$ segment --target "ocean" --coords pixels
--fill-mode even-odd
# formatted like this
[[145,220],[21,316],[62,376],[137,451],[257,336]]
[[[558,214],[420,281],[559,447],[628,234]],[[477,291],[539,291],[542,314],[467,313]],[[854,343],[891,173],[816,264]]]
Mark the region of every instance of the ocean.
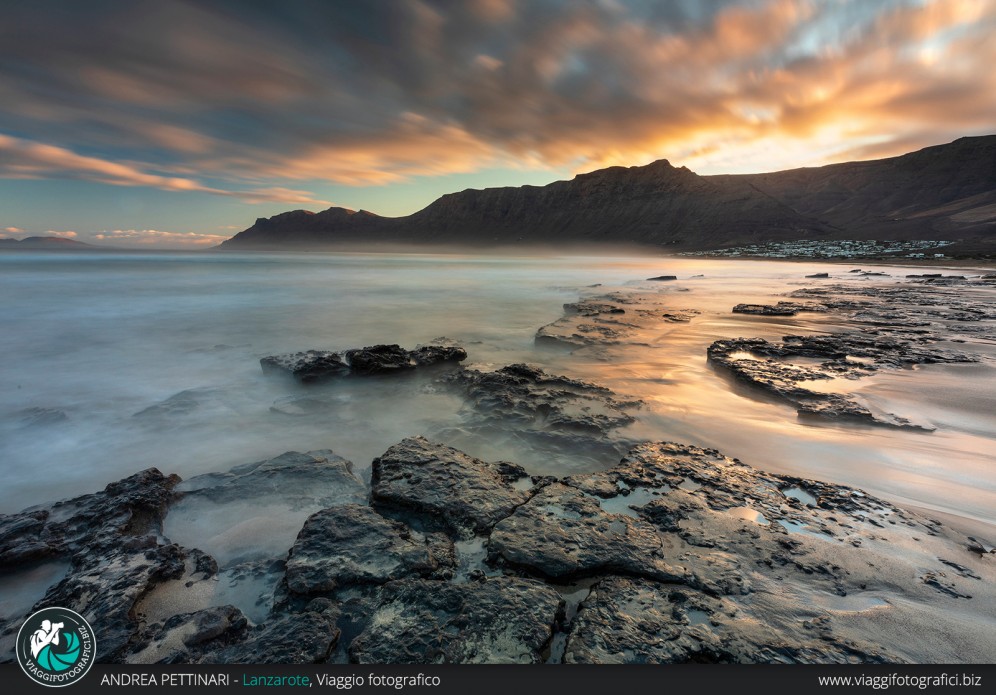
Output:
[[[937,427],[928,433],[799,420],[792,407],[736,389],[706,363],[706,347],[717,338],[765,337],[827,330],[828,316],[762,317],[731,314],[738,302],[773,302],[817,272],[845,273],[849,266],[820,263],[676,258],[533,255],[341,253],[276,254],[188,253],[12,253],[0,254],[0,292],[3,298],[0,340],[0,512],[9,513],[36,504],[101,489],[105,484],[150,466],[185,478],[295,451],[329,449],[354,462],[360,476],[368,475],[371,460],[404,437],[460,427],[463,398],[425,379],[352,379],[309,388],[261,373],[261,356],[311,349],[345,349],[389,342],[409,348],[445,336],[467,348],[469,365],[496,367],[521,361],[607,386],[622,396],[644,401],[626,437],[684,442],[718,449],[758,468],[856,486],[892,501],[958,517],[963,526],[992,534],[996,520],[996,365],[996,347],[982,339],[972,347],[986,357],[978,364],[926,366],[884,373],[846,384],[869,402]],[[678,281],[654,285],[675,308],[700,311],[690,322],[664,325],[647,346],[622,346],[599,357],[540,349],[533,344],[537,329],[563,316],[562,305],[596,291],[647,286],[646,277],[675,274]],[[536,474],[564,475],[616,462],[580,459],[513,441],[495,440],[459,447],[480,458],[514,460]],[[297,418],[273,406],[287,400],[321,392],[327,406],[319,413]],[[875,268],[898,275],[923,270]]]

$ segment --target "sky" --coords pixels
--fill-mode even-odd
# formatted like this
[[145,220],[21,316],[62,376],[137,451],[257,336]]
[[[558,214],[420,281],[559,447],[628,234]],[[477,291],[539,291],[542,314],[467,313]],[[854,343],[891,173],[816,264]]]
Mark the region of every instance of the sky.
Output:
[[996,132],[996,0],[368,0],[357,2],[318,0],[90,0],[6,0],[0,33],[0,236],[60,235],[95,244],[156,248],[207,248],[251,225],[255,219],[292,209],[320,210],[335,205],[397,217],[419,210],[443,193],[471,188],[546,183],[602,167],[640,165],[663,158],[701,174],[758,172],[896,155],[965,136]]

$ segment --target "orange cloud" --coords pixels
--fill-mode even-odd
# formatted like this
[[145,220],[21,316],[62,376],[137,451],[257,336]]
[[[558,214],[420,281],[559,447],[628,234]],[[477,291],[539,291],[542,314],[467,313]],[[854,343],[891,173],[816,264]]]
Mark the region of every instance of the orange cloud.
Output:
[[772,169],[826,163],[846,156],[933,144],[962,135],[996,131],[996,40],[996,0],[848,1],[779,0],[706,3],[541,2],[398,0],[394,4],[302,2],[297,13],[218,0],[211,4],[134,0],[124,10],[76,14],[76,23],[53,23],[47,12],[23,10],[17,32],[0,27],[0,57],[17,57],[0,78],[0,129],[29,136],[0,139],[0,176],[74,178],[304,205],[329,204],[286,182],[320,181],[365,186],[497,167],[583,170],[610,164],[639,164],[662,156],[705,173]]
[[328,204],[328,201],[317,200],[308,192],[278,187],[241,191],[226,190],[204,185],[191,178],[163,176],[143,171],[136,166],[78,154],[61,147],[16,138],[0,134],[0,178],[36,179],[41,178],[63,178],[87,180],[118,186],[146,186],[170,191],[187,192],[199,192],[238,198],[248,202],[273,202],[319,204]]

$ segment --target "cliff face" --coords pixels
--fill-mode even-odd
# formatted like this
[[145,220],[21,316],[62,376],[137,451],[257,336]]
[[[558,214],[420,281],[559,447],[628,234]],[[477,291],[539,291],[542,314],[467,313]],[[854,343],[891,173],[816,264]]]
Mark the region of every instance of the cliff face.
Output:
[[800,169],[764,174],[710,177],[721,182],[743,181],[781,201],[800,213],[855,234],[855,238],[959,238],[991,235],[996,227],[996,136],[962,138],[953,142],[888,159],[837,164],[818,168]]
[[824,224],[814,223],[774,199],[741,182],[717,184],[686,169],[673,167],[664,160],[642,167],[615,167],[577,176],[573,180],[553,183],[548,186],[474,190],[447,195],[407,219],[407,225],[420,240],[447,242],[474,240],[484,243],[619,242],[656,244],[699,245],[704,241],[734,241],[764,235],[785,239],[828,232]]
[[322,247],[343,243],[457,243],[475,245],[530,243],[632,243],[695,249],[804,238],[956,238],[991,235],[996,219],[996,135],[982,138],[968,138],[895,158],[765,174],[703,177],[662,160],[642,167],[611,167],[540,187],[529,186],[471,190],[445,195],[422,210],[406,217],[390,218],[335,207],[317,214],[299,210],[260,220],[222,245],[225,249]]

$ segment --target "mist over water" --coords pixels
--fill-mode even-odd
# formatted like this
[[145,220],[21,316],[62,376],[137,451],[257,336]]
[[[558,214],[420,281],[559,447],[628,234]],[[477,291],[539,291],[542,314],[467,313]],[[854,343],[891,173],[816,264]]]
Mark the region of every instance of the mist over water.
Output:
[[[776,296],[802,285],[806,274],[847,269],[827,264],[625,257],[511,257],[451,254],[44,254],[0,253],[3,330],[0,334],[0,512],[13,512],[34,504],[98,490],[109,482],[151,466],[187,478],[292,451],[329,449],[354,462],[362,478],[372,459],[403,437],[461,427],[463,399],[423,377],[349,379],[309,388],[260,372],[261,356],[310,349],[344,349],[390,342],[409,348],[445,335],[467,348],[469,365],[536,364],[548,371],[593,381],[646,403],[624,436],[711,446],[758,468],[853,485],[893,500],[959,515],[979,526],[996,523],[996,401],[992,345],[972,346],[989,356],[982,364],[925,367],[882,374],[847,384],[848,389],[892,412],[934,424],[931,434],[799,421],[793,408],[736,387],[706,363],[706,348],[713,340],[740,336],[769,338],[827,329],[825,314],[782,318],[733,315],[729,309],[738,302],[771,303]],[[673,308],[701,311],[690,323],[663,325],[649,347],[620,348],[609,360],[534,347],[536,329],[561,317],[563,303],[617,286],[648,286],[644,278],[667,273],[680,280],[657,286]],[[615,463],[557,455],[519,443],[498,440],[457,446],[476,456],[520,462],[532,473],[565,474]],[[273,407],[302,396],[320,403],[313,412],[296,417]],[[34,408],[64,412],[43,417],[24,412]]]

